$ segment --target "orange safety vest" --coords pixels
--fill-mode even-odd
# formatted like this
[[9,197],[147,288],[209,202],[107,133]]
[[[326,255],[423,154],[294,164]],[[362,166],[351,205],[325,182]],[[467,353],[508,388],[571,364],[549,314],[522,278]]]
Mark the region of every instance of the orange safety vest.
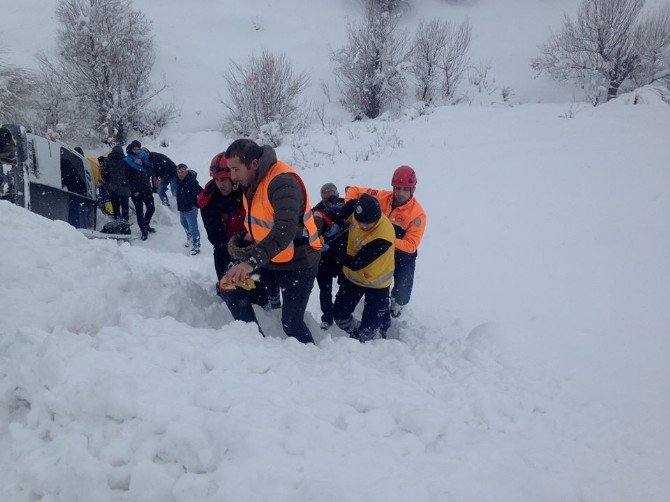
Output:
[[[304,184],[296,171],[288,165],[278,160],[270,168],[258,185],[250,204],[246,196],[243,199],[244,208],[246,212],[245,227],[256,243],[260,242],[269,234],[274,225],[274,209],[269,198],[269,186],[275,177],[282,174],[292,174],[300,183],[305,201],[305,208],[301,221],[304,226],[303,237],[307,238],[310,246],[316,250],[320,250],[322,246],[315,221],[312,213],[309,199]],[[293,259],[295,245],[293,239],[286,248],[270,259],[272,263],[287,263]]]
[[425,231],[426,223],[426,215],[422,207],[413,196],[405,205],[394,208],[392,204],[393,202],[393,191],[385,190],[377,190],[365,187],[350,186],[346,193],[345,200],[358,199],[364,192],[373,196],[380,202],[382,213],[386,215],[397,230],[396,234],[395,249],[411,254],[416,253]]

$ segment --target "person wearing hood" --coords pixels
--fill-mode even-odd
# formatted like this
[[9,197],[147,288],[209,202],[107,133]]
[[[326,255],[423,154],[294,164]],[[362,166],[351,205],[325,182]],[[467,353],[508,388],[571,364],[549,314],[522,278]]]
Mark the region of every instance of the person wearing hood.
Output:
[[[248,139],[238,139],[229,146],[225,153],[232,180],[245,188],[244,205],[246,213],[245,226],[247,232],[245,240],[252,245],[244,247],[237,239],[230,240],[233,246],[243,247],[245,253],[239,263],[231,267],[222,280],[226,283],[234,285],[245,281],[254,271],[262,269],[271,273],[282,292],[282,326],[287,336],[293,337],[303,343],[314,343],[313,336],[304,321],[304,315],[319,264],[321,244],[306,188],[301,178],[293,168],[277,159],[274,149],[267,145],[262,147]],[[249,302],[241,306],[228,301],[228,306],[236,319],[243,317],[256,319]]]
[[135,139],[127,147],[125,161],[128,167],[128,179],[131,192],[131,197],[135,207],[138,224],[141,232],[141,239],[146,240],[149,233],[155,232],[154,228],[150,226],[150,222],[155,210],[155,208],[151,186],[151,170],[147,154],[141,150],[141,143]]
[[120,145],[115,145],[108,156],[103,158],[101,170],[101,177],[104,184],[106,185],[113,211],[113,216],[115,220],[122,219],[127,222],[129,218],[129,206],[130,188],[128,178],[128,171],[123,149]]
[[185,247],[191,247],[191,255],[197,255],[200,251],[200,234],[198,224],[198,196],[203,190],[197,180],[197,174],[194,170],[189,170],[187,165],[182,163],[177,166],[176,173],[178,179],[176,192],[177,206],[180,216],[180,220],[181,224],[185,230],[187,239]]
[[[341,282],[333,307],[333,316],[337,325],[352,337],[364,342],[373,339],[379,332],[385,338],[385,328],[384,324],[389,308],[389,290],[394,274],[394,243],[396,239],[394,228],[387,216],[383,214],[380,204],[376,198],[368,194],[363,194],[357,199],[352,199],[346,203],[339,215],[339,222],[349,222],[346,253],[341,255],[345,280]],[[363,296],[364,306],[361,321],[354,319],[352,313]]]

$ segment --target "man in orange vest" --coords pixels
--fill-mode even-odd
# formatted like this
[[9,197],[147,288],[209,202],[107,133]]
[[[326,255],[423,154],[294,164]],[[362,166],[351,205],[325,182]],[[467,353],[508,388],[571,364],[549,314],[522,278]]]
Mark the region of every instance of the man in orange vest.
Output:
[[391,300],[390,313],[392,317],[399,317],[404,306],[408,304],[412,291],[417,251],[426,227],[426,215],[422,207],[414,197],[417,181],[416,172],[409,166],[403,165],[396,169],[392,178],[393,191],[383,190],[378,190],[362,187],[348,187],[344,200],[358,199],[362,194],[367,193],[377,198],[381,205],[382,211],[389,219],[393,225],[396,234],[395,247],[395,268],[393,289],[391,293]]
[[[242,283],[256,270],[263,268],[274,276],[282,291],[282,325],[285,333],[304,343],[313,343],[313,338],[304,321],[304,314],[318,268],[321,246],[309,199],[303,181],[294,169],[277,159],[274,149],[267,145],[262,147],[247,139],[238,139],[229,146],[225,153],[232,180],[242,185],[246,189],[243,201],[246,212],[245,227],[247,232],[245,239],[253,243],[248,249],[245,259],[231,268],[222,280],[229,284]],[[248,302],[243,307],[242,315],[255,317]],[[235,318],[235,305],[229,306]]]

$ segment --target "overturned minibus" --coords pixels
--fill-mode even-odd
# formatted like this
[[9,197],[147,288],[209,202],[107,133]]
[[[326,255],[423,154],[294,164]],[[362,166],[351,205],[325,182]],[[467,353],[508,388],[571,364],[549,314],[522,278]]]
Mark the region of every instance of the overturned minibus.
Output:
[[76,228],[93,231],[96,229],[96,188],[90,163],[72,148],[58,141],[50,140],[32,133],[20,126],[9,124],[0,126],[0,199],[10,201],[35,213],[54,220],[66,221]]

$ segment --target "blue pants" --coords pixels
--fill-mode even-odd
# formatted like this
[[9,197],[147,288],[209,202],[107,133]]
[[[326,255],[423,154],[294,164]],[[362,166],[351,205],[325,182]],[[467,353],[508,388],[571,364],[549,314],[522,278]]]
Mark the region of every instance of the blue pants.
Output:
[[194,247],[200,247],[200,235],[198,225],[198,213],[199,209],[197,207],[187,211],[179,211],[180,215],[180,224],[184,227],[187,237],[192,243]]
[[173,197],[176,197],[177,191],[177,187],[178,179],[176,175],[169,179],[161,179],[159,186],[157,190],[161,201],[165,205],[169,205],[169,200],[166,193],[168,185],[169,185]]

